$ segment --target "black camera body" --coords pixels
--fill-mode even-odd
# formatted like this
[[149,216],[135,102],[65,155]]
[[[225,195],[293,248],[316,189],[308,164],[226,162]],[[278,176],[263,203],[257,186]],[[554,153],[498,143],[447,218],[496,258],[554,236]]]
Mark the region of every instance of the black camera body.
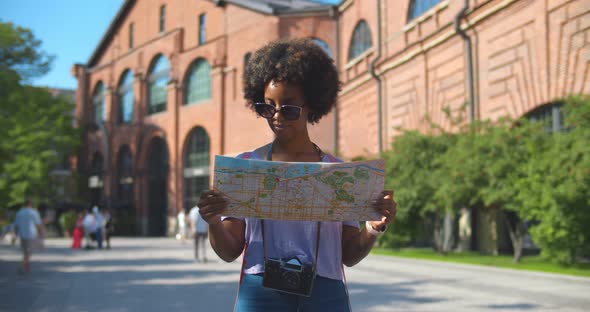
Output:
[[297,295],[309,297],[311,294],[316,274],[314,266],[308,265],[303,265],[296,257],[286,261],[281,259],[277,259],[269,258],[265,259],[265,268],[263,278],[263,287],[269,288],[280,291]]

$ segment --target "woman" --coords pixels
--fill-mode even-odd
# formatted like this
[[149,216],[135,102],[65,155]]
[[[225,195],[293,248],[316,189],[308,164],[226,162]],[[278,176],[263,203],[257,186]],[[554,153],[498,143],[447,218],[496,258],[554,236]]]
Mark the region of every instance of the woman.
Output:
[[[380,197],[374,201],[374,208],[383,215],[380,221],[368,222],[363,230],[359,230],[358,222],[322,222],[263,220],[252,218],[230,218],[222,217],[227,208],[227,202],[219,192],[210,190],[203,192],[198,204],[202,216],[209,225],[209,234],[211,245],[220,258],[228,262],[233,261],[244,251],[244,262],[236,306],[236,311],[350,311],[342,264],[352,266],[362,260],[370,251],[377,238],[395,218],[396,206],[391,192],[382,192]],[[252,152],[240,154],[238,158],[244,158],[294,162],[336,162],[340,160],[322,152],[309,138],[307,124],[317,122],[333,108],[340,85],[337,71],[330,57],[311,40],[296,39],[273,42],[257,51],[249,63],[244,76],[244,91],[247,105],[268,121],[268,125],[275,135],[273,142]],[[301,296],[263,287],[264,272],[270,258],[290,259],[296,257],[301,264],[314,267],[316,272],[310,296]]]

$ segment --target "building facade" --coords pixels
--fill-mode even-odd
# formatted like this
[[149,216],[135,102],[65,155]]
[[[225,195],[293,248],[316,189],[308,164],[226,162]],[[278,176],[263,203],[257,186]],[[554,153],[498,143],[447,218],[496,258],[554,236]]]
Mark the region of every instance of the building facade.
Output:
[[417,0],[397,1],[375,0],[349,0],[333,6],[302,0],[254,0],[216,1],[126,0],[86,64],[75,64],[71,71],[78,80],[76,116],[80,126],[84,128],[83,147],[78,160],[79,171],[88,177],[88,200],[130,215],[141,235],[162,235],[172,231],[176,213],[195,204],[202,190],[209,187],[214,154],[232,155],[255,148],[273,139],[265,121],[246,108],[242,93],[242,74],[252,52],[266,43],[279,38],[311,37],[329,52],[339,68],[343,85],[336,110],[311,128],[310,135],[318,145],[347,159],[357,156],[375,155],[387,149],[402,129],[427,129],[429,120],[451,128],[442,111],[446,106],[455,111],[468,104],[474,118],[521,117],[547,107],[565,95],[590,92],[590,4],[588,0],[470,0]]

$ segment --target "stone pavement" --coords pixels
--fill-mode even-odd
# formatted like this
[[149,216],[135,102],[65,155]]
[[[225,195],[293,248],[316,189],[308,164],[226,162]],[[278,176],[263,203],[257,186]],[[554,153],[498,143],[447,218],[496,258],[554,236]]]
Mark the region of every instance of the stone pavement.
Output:
[[[192,242],[181,243],[169,238],[114,238],[112,250],[70,250],[68,240],[48,240],[45,251],[33,257],[33,274],[19,277],[15,272],[20,256],[19,249],[0,241],[0,311],[143,311],[232,311],[239,277],[240,261],[226,263],[218,259],[209,248],[209,263],[196,263],[193,259]],[[590,311],[590,279],[547,274],[376,256],[371,255],[357,266],[346,270],[353,311]]]

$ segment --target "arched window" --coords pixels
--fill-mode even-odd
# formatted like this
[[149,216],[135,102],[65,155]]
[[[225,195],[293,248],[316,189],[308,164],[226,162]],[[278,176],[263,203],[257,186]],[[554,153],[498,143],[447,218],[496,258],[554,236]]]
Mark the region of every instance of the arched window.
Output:
[[158,55],[150,68],[148,81],[149,85],[148,90],[148,114],[152,114],[164,111],[166,110],[167,94],[167,86],[169,79],[169,64],[166,58],[162,55]]
[[117,89],[119,115],[118,118],[119,123],[128,123],[132,122],[133,118],[134,95],[133,92],[133,74],[131,70],[126,70],[122,76]]
[[118,182],[117,180],[118,190],[118,197],[122,204],[125,206],[132,203],[133,199],[133,185],[134,181],[133,176],[133,168],[132,157],[130,149],[128,145],[123,145],[119,150],[117,161],[117,174]]
[[546,132],[549,133],[554,132],[567,131],[564,124],[562,108],[564,103],[560,102],[557,102],[555,103],[547,104],[539,107],[528,113],[525,117],[533,121],[537,122],[541,122],[544,126]]
[[210,73],[211,69],[209,63],[203,59],[198,59],[190,66],[185,83],[185,104],[191,104],[210,99],[211,97],[211,84]]
[[441,1],[442,0],[410,0],[410,4],[408,14],[408,21],[410,21],[426,12],[427,11]]
[[313,41],[323,49],[329,57],[332,57],[332,53],[330,48],[328,44],[324,41],[320,39],[314,38],[313,37]]
[[203,128],[197,126],[189,135],[185,146],[184,159],[184,168],[183,172],[184,182],[184,204],[186,209],[193,207],[198,202],[201,192],[209,188],[209,161],[210,147],[209,136]]
[[99,81],[96,86],[94,91],[92,100],[94,109],[94,120],[97,125],[105,121],[105,94],[104,96],[105,91],[104,84]]
[[370,48],[371,48],[372,44],[371,32],[369,28],[367,23],[363,20],[359,21],[354,30],[350,46],[349,47],[349,52],[348,61],[352,60],[357,57]]

